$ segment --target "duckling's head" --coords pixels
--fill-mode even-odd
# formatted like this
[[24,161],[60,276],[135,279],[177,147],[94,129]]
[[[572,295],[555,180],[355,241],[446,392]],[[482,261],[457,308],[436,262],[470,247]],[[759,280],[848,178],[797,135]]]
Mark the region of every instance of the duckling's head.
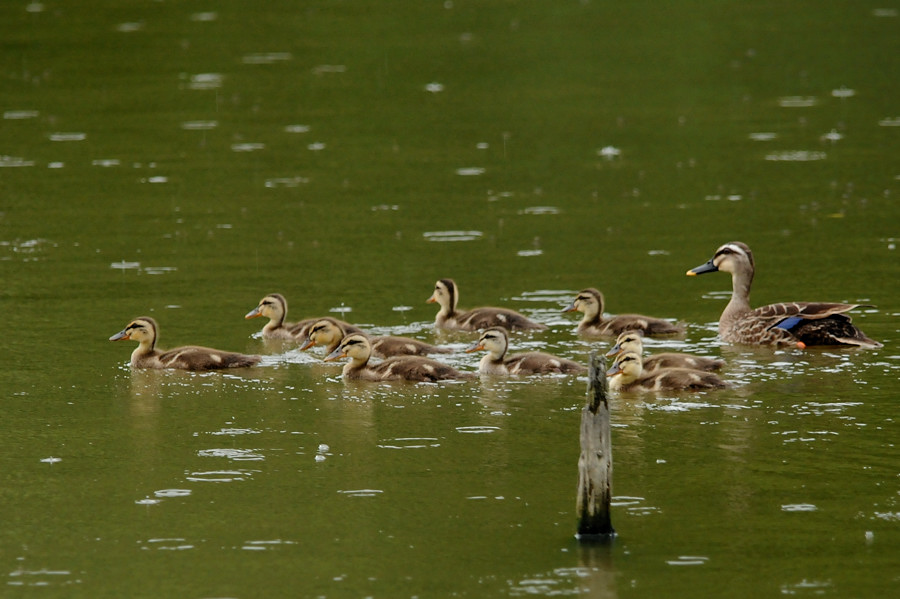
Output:
[[591,319],[602,313],[604,305],[604,296],[600,291],[594,288],[587,288],[582,290],[578,293],[573,301],[563,312],[578,311],[583,313],[586,319]]
[[158,327],[156,321],[150,317],[139,317],[130,322],[124,329],[109,338],[110,341],[127,340],[133,340],[137,341],[142,345],[150,346],[151,350],[154,346],[158,336]]
[[348,357],[354,362],[366,362],[369,358],[371,354],[371,346],[369,341],[364,335],[358,334],[352,334],[345,337],[337,348],[324,358],[325,361],[332,361]]
[[279,323],[283,322],[287,311],[287,302],[284,296],[277,293],[273,293],[262,298],[256,308],[247,313],[244,318],[249,319],[263,316]]
[[300,349],[306,350],[314,345],[330,345],[339,341],[344,337],[344,330],[335,320],[327,318],[318,321],[310,327],[306,342]]
[[639,353],[632,352],[625,352],[616,359],[612,367],[607,370],[607,377],[619,376],[624,385],[632,382],[641,376],[642,372],[642,359]]
[[615,345],[606,353],[606,357],[611,357],[618,356],[627,352],[633,352],[640,355],[642,352],[642,333],[638,330],[630,330],[622,333],[618,336]]
[[704,264],[687,271],[687,276],[692,276],[719,271],[731,273],[746,273],[752,278],[755,266],[751,250],[744,242],[733,241],[719,247],[713,257]]
[[505,328],[501,327],[492,327],[485,330],[480,336],[479,340],[464,350],[468,353],[482,350],[487,351],[494,360],[502,359],[508,348],[508,334]]
[[455,282],[451,279],[441,279],[436,282],[433,293],[426,303],[437,303],[441,306],[442,310],[451,311],[455,311],[458,300],[458,290]]

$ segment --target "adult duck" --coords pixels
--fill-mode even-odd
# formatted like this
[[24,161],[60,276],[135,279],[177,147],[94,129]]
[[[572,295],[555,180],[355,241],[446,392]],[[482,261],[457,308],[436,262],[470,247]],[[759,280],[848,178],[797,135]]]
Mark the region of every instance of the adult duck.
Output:
[[722,245],[708,262],[690,270],[685,274],[692,276],[718,271],[731,273],[733,290],[731,298],[719,320],[718,327],[719,337],[725,342],[760,345],[790,345],[802,348],[810,346],[853,346],[871,348],[883,347],[881,343],[871,339],[851,323],[851,319],[846,313],[862,304],[811,302],[787,302],[771,304],[752,309],[749,301],[750,291],[755,271],[753,254],[745,243],[734,241]]
[[467,353],[478,351],[486,351],[479,364],[479,371],[484,374],[501,375],[568,374],[586,372],[586,366],[572,360],[555,356],[545,352],[528,352],[511,355],[507,355],[509,345],[508,332],[502,327],[492,327],[481,333],[479,340],[466,349]]
[[436,328],[470,331],[480,330],[495,326],[502,326],[509,330],[547,330],[547,325],[533,321],[522,314],[513,310],[496,307],[483,307],[465,311],[459,310],[457,306],[459,297],[458,287],[452,279],[441,279],[436,282],[433,293],[426,303],[438,303],[440,307],[435,320]]
[[564,312],[579,311],[583,313],[583,317],[578,326],[577,333],[581,335],[590,337],[603,336],[616,336],[627,330],[637,330],[648,336],[675,335],[682,333],[684,329],[680,326],[663,319],[637,314],[623,314],[604,318],[605,297],[597,288],[587,288],[580,291]]
[[132,353],[130,364],[134,368],[201,370],[211,370],[253,366],[262,359],[257,355],[247,355],[199,346],[185,346],[165,351],[155,348],[160,331],[154,318],[144,316],[134,319],[121,331],[110,337],[109,341],[130,340],[138,341],[139,345]]

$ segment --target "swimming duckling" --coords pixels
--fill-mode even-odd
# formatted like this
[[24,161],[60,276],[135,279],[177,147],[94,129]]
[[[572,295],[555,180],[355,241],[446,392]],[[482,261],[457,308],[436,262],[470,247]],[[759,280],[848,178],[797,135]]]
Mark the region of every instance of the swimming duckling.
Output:
[[[250,319],[262,316],[269,318],[268,323],[263,327],[262,332],[264,338],[294,340],[304,341],[308,335],[309,328],[321,318],[308,318],[296,323],[284,323],[287,312],[287,301],[283,295],[274,292],[262,298],[257,306],[245,315],[245,319]],[[338,320],[347,331],[361,332],[360,328]]]
[[604,295],[595,288],[586,288],[579,292],[571,304],[563,312],[581,311],[584,315],[577,328],[579,334],[587,336],[613,336],[618,335],[627,330],[639,330],[648,336],[659,335],[672,335],[684,332],[684,328],[662,319],[636,314],[623,314],[604,319],[603,315],[604,307]]
[[[381,358],[402,355],[412,355],[425,356],[431,354],[444,354],[451,353],[449,349],[435,346],[413,338],[396,336],[377,336],[369,338],[373,356]],[[334,351],[345,336],[344,329],[336,319],[326,318],[318,321],[310,327],[306,342],[301,349],[305,350],[315,345],[325,345],[327,354]]]
[[351,334],[344,337],[339,346],[325,357],[325,361],[331,361],[347,357],[351,358],[343,368],[343,378],[350,380],[375,381],[390,381],[401,380],[417,382],[433,382],[441,380],[474,378],[472,374],[461,372],[450,366],[429,358],[418,356],[397,356],[388,358],[382,362],[374,365],[368,364],[371,353],[371,346],[367,337],[362,334]]
[[720,339],[730,343],[773,345],[787,344],[802,348],[810,346],[829,345],[841,345],[874,348],[883,347],[881,343],[871,339],[851,323],[851,318],[845,313],[861,305],[856,304],[810,302],[788,302],[772,304],[752,309],[749,302],[750,290],[755,270],[753,255],[749,247],[740,241],[723,244],[708,262],[687,272],[688,277],[718,271],[731,273],[733,290],[730,300],[720,318],[718,328]]
[[705,389],[724,388],[728,385],[714,373],[683,368],[664,368],[648,374],[643,373],[641,355],[633,352],[628,352],[620,355],[606,373],[609,378],[609,389],[616,391],[647,390],[652,391],[699,390]]
[[457,310],[458,296],[458,287],[452,279],[441,279],[436,282],[433,294],[426,303],[438,303],[440,307],[435,320],[435,326],[439,328],[471,331],[484,329],[494,326],[502,326],[510,330],[547,330],[547,325],[533,321],[520,313],[509,309],[494,307],[484,307],[462,312]]
[[491,327],[482,333],[479,340],[465,350],[468,353],[481,350],[488,352],[480,361],[479,368],[480,373],[496,375],[524,375],[556,373],[560,374],[579,373],[587,370],[586,366],[569,359],[562,358],[543,352],[529,352],[507,356],[508,344],[508,332],[502,327]]
[[[713,358],[682,353],[657,353],[643,358],[643,373],[647,374],[663,368],[685,368],[704,371],[713,371],[722,368],[725,361]],[[619,335],[614,346],[606,353],[606,357],[615,357],[627,352],[633,352],[643,356],[643,349],[642,334],[638,331],[626,331]]]
[[154,348],[158,335],[158,325],[152,317],[139,317],[131,322],[121,331],[110,337],[110,341],[129,340],[139,341],[139,346],[132,352],[130,364],[134,368],[149,368],[162,369],[167,368],[191,370],[209,370],[253,366],[261,360],[261,356],[236,353],[198,346],[186,346],[164,351]]

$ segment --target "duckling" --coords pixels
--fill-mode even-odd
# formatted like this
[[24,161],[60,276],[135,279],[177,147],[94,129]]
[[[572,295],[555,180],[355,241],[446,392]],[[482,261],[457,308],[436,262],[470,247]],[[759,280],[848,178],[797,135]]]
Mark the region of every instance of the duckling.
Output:
[[[450,353],[449,349],[435,346],[419,340],[407,337],[391,336],[369,337],[373,356],[381,358],[400,355],[410,355],[425,356],[431,354],[445,354]],[[344,329],[336,319],[330,318],[325,318],[318,321],[310,327],[306,342],[301,349],[305,350],[315,345],[326,345],[326,354],[334,351],[345,336]]]
[[144,316],[133,320],[121,331],[110,337],[110,341],[129,340],[139,341],[139,345],[131,355],[131,367],[136,368],[147,368],[162,369],[167,368],[191,370],[209,370],[253,366],[262,359],[257,355],[248,355],[197,346],[186,346],[164,351],[154,348],[158,337],[158,325],[153,318]]
[[509,309],[494,307],[482,307],[463,312],[458,311],[457,307],[459,291],[456,283],[451,279],[441,279],[436,282],[433,294],[426,303],[438,303],[441,307],[436,316],[435,325],[438,328],[470,331],[479,330],[495,326],[502,326],[510,330],[547,330],[547,325],[533,321],[520,313]]
[[728,385],[714,373],[683,368],[664,368],[648,374],[643,372],[641,355],[634,352],[627,352],[620,355],[606,374],[609,379],[610,390],[619,391],[644,390],[651,391],[662,391],[695,390],[724,388]]
[[375,365],[370,365],[371,346],[368,338],[362,334],[351,334],[344,337],[339,346],[325,357],[325,361],[332,361],[346,357],[351,358],[343,368],[343,377],[348,380],[377,381],[391,381],[400,380],[418,382],[432,382],[441,380],[474,378],[472,374],[459,371],[450,366],[429,358],[418,356],[399,356],[391,357]]
[[752,309],[749,302],[750,290],[755,271],[753,255],[749,247],[744,243],[735,241],[722,245],[707,263],[690,270],[685,274],[692,276],[719,271],[731,273],[733,290],[731,298],[720,318],[718,326],[719,337],[725,342],[762,345],[791,345],[800,348],[823,345],[840,345],[873,348],[883,347],[881,343],[871,339],[851,323],[851,318],[844,313],[861,306],[857,304],[811,302],[788,302],[771,304]]
[[[658,353],[643,358],[643,373],[648,374],[664,368],[685,368],[704,371],[713,371],[722,368],[725,361],[713,358],[682,353]],[[606,357],[615,357],[627,352],[633,352],[643,356],[643,349],[642,334],[638,331],[626,331],[619,335],[614,346],[606,353]]]
[[496,375],[524,375],[557,373],[561,374],[578,373],[588,370],[585,366],[574,361],[542,352],[529,352],[507,356],[508,344],[508,332],[502,327],[491,327],[482,333],[479,340],[464,350],[468,353],[481,350],[488,352],[480,361],[479,368],[480,373]]
[[[287,312],[287,301],[283,295],[274,292],[262,298],[257,306],[245,315],[245,319],[250,319],[262,316],[269,318],[268,322],[262,329],[263,337],[272,339],[305,340],[308,335],[309,328],[321,318],[308,318],[296,323],[284,323]],[[361,332],[360,328],[338,320],[345,329],[354,332]]]
[[578,333],[585,336],[609,336],[618,335],[627,330],[638,330],[648,336],[661,335],[671,335],[683,333],[684,328],[662,319],[636,314],[624,314],[611,317],[607,319],[603,319],[604,303],[604,295],[595,288],[587,288],[580,291],[564,312],[581,311],[584,315],[577,328]]

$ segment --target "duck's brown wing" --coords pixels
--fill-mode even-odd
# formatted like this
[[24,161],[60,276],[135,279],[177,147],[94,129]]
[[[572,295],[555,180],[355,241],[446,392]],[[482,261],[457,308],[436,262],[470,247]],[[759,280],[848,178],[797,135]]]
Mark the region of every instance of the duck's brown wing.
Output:
[[618,335],[626,331],[633,330],[637,330],[648,336],[676,335],[685,332],[683,327],[663,319],[637,314],[621,314],[602,321],[607,325],[610,333]]
[[724,364],[723,360],[702,356],[695,356],[690,354],[678,353],[661,353],[646,357],[643,361],[643,370],[646,372],[652,372],[664,368],[686,368],[705,371],[712,371],[720,369]]
[[372,337],[372,348],[373,354],[383,357],[387,357],[403,355],[424,356],[431,354],[443,354],[450,353],[451,349],[439,347],[416,339],[406,337],[390,336]]
[[442,380],[468,378],[472,375],[465,374],[448,365],[428,358],[417,356],[395,356],[387,359],[371,368],[381,380],[404,380],[422,382],[432,382]]
[[512,310],[501,308],[484,307],[486,308],[477,308],[457,316],[457,321],[463,329],[480,330],[497,326],[501,326],[509,330],[545,330],[548,326],[531,320],[522,314]]
[[775,304],[764,308],[781,307],[792,312],[783,317],[778,315],[771,318],[772,324],[768,326],[771,331],[786,331],[805,346],[845,345],[872,348],[882,347],[882,344],[870,338],[852,323],[850,316],[844,313],[860,305],[856,304],[812,303],[800,303]]
[[184,346],[161,353],[158,357],[159,362],[163,368],[173,368],[191,370],[213,370],[229,368],[253,366],[261,360],[260,356],[230,352],[199,346]]
[[882,347],[882,344],[870,338],[852,323],[852,318],[845,313],[863,304],[855,304],[812,302],[786,302],[759,307],[750,313],[764,323],[767,332],[774,335],[788,334],[796,340],[806,346],[846,345],[873,348]]
[[504,362],[510,374],[564,374],[584,372],[587,368],[575,361],[540,352],[529,352],[511,356]]
[[724,388],[728,385],[714,373],[677,368],[671,368],[658,371],[639,380],[638,383],[645,388],[659,391],[670,390],[696,390],[720,388]]

